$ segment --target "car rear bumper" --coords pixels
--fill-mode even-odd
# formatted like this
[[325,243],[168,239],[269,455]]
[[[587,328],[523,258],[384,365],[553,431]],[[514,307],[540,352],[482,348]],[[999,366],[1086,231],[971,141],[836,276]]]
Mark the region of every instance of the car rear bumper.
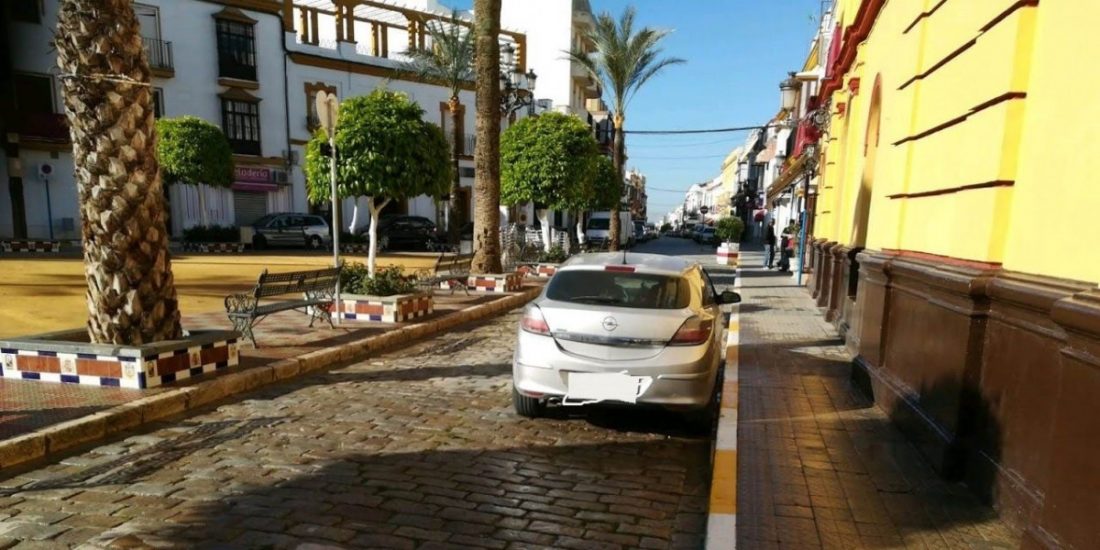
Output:
[[520,330],[513,362],[513,383],[519,393],[533,397],[560,399],[568,393],[568,378],[571,373],[624,373],[632,376],[651,377],[652,381],[636,402],[675,408],[694,408],[706,406],[710,402],[720,357],[713,345],[685,347],[667,347],[652,357],[640,360],[622,361],[607,361],[584,358],[562,351],[552,338],[530,334]]

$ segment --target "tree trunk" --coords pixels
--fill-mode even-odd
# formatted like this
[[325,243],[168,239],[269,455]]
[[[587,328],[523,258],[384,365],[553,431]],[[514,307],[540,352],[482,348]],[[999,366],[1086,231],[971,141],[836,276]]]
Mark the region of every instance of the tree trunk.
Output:
[[354,234],[356,227],[358,223],[359,205],[360,197],[353,197],[353,209],[351,219],[348,228],[348,232]]
[[[623,129],[624,117],[620,112],[613,117],[614,133],[613,162],[618,183],[622,187],[624,176],[624,136]],[[622,229],[620,215],[621,199],[615,201],[610,211],[609,230],[609,250],[616,251],[620,249],[620,236]]]
[[549,209],[540,209],[537,211],[540,224],[543,243],[543,249],[545,252],[549,252],[551,245],[551,229],[549,221]]
[[149,69],[131,0],[62,0],[59,10],[58,31],[55,39],[66,113],[72,139],[81,218],[85,274],[87,281],[88,331],[91,342],[131,345],[181,338],[180,316],[168,249],[165,203],[155,152],[154,114]]
[[501,0],[474,0],[476,51],[475,67],[476,77],[476,109],[477,113],[475,157],[475,201],[474,254],[470,270],[475,273],[501,273],[499,213],[500,193],[500,129],[501,121],[499,79],[500,74],[498,37],[500,26]]
[[583,227],[583,210],[576,210],[576,230],[577,234],[578,244],[583,245],[585,241],[585,237]]
[[205,195],[204,190],[201,184],[197,184],[195,187],[197,191],[200,211],[200,221],[202,226],[208,227],[208,217],[205,199]]
[[448,104],[451,112],[453,145],[452,152],[452,162],[453,174],[450,192],[449,209],[447,232],[449,242],[456,245],[459,241],[461,221],[463,217],[459,215],[461,186],[461,180],[459,160],[464,151],[463,136],[460,127],[461,116],[459,98],[452,95]]
[[373,278],[375,274],[377,242],[377,224],[380,213],[389,203],[391,199],[384,199],[381,203],[376,205],[375,198],[372,196],[367,198],[367,206],[370,214],[369,229],[368,268],[368,275]]

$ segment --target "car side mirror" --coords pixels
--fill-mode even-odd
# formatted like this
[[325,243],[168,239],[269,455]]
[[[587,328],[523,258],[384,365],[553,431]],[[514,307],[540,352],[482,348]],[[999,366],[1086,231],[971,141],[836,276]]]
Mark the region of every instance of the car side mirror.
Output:
[[725,304],[736,304],[741,302],[741,296],[737,292],[729,291],[723,291],[719,298],[720,303]]

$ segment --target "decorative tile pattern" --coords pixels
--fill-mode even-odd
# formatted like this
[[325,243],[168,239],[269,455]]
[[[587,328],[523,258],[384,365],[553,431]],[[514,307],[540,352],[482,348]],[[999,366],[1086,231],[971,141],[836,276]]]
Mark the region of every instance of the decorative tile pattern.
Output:
[[470,289],[482,292],[487,292],[498,293],[519,291],[521,287],[522,275],[517,272],[513,273],[482,275],[471,275],[468,279],[468,285]]
[[342,306],[339,313],[343,319],[362,321],[388,322],[393,323],[402,322],[422,317],[433,313],[434,309],[432,297],[426,293],[393,297],[383,297],[366,299],[366,297],[349,299],[345,295],[341,297]]
[[17,240],[4,240],[0,242],[0,250],[9,253],[15,252],[26,253],[60,253],[61,241],[39,241]]
[[192,252],[215,253],[239,253],[245,251],[245,243],[194,243],[184,242],[183,247],[184,251]]

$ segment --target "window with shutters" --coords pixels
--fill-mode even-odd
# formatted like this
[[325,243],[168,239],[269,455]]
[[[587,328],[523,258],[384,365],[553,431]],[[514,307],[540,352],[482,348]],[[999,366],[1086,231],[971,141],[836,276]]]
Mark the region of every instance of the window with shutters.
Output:
[[260,124],[258,106],[258,102],[253,102],[223,98],[222,105],[223,128],[226,135],[234,152],[239,154],[260,155],[261,151]]
[[219,70],[219,77],[232,78],[253,81],[257,81],[254,25],[240,21],[225,19],[217,19],[217,39]]

